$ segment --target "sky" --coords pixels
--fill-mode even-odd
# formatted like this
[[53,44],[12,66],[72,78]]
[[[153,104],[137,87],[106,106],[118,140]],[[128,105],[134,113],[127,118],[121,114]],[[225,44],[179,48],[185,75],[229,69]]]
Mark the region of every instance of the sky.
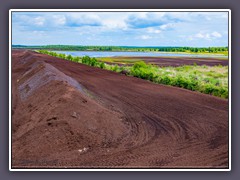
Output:
[[17,45],[55,45],[59,44],[64,45],[92,45],[115,46],[182,46],[201,47],[228,46],[228,12],[12,12],[12,44]]

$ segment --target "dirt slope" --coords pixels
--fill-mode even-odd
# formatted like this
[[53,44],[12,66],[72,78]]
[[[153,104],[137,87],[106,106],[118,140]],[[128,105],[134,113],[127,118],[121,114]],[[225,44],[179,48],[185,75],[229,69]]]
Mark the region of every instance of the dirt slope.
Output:
[[148,167],[155,168],[206,168],[210,167],[219,168],[228,168],[228,101],[223,99],[178,88],[154,84],[147,81],[88,66],[67,61],[29,51],[19,50],[13,50],[12,55],[12,166],[16,168],[23,167],[79,167],[144,168]]

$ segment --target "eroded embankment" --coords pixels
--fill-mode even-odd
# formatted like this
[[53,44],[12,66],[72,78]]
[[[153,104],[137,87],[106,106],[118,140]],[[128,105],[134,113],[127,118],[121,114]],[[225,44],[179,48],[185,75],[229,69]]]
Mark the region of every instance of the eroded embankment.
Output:
[[92,67],[87,66],[28,51],[14,50],[12,56],[12,162],[14,167],[57,167],[61,166],[68,167],[188,167],[221,167],[226,168],[228,164],[228,102],[222,99],[182,89],[154,84],[143,80]]

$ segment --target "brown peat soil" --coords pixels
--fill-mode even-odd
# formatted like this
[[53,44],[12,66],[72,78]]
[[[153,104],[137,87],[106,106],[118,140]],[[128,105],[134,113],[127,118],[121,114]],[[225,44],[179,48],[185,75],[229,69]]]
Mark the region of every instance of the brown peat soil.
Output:
[[133,168],[228,168],[228,100],[223,99],[179,88],[156,84],[140,79],[109,71],[72,62],[26,50],[12,50],[12,115],[11,119],[12,127],[12,168]]

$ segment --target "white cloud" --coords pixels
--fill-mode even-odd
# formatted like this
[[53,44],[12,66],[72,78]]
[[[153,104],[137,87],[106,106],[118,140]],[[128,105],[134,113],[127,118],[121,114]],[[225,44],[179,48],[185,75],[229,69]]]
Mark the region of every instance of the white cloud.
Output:
[[46,32],[44,31],[33,31],[32,33],[37,36],[41,36],[46,35]]
[[153,28],[147,28],[147,32],[149,33],[153,33],[158,34],[162,32],[161,30]]
[[221,34],[215,31],[216,32],[214,32],[211,34],[212,36],[217,38],[221,38],[223,36]]
[[106,20],[102,22],[103,26],[108,29],[117,29],[126,30],[127,28],[127,24],[123,21],[117,21],[113,19],[106,19]]
[[198,32],[195,36],[195,37],[200,38],[204,38],[205,36],[203,34],[199,33]]
[[63,15],[54,15],[52,16],[53,18],[53,23],[55,23],[57,25],[65,25],[66,21],[66,17]]
[[171,29],[176,25],[172,23],[168,23],[170,24],[165,24],[160,26],[160,29],[165,30]]
[[211,33],[205,33],[207,32],[203,33],[205,32],[200,32],[194,35],[189,36],[188,39],[189,40],[199,39],[212,40],[217,38],[221,38],[223,36],[218,32],[215,31]]
[[152,37],[148,35],[143,35],[138,38],[145,40],[153,38]]
[[45,22],[45,18],[44,18],[40,16],[35,18],[34,19],[34,24],[38,26],[43,26]]

